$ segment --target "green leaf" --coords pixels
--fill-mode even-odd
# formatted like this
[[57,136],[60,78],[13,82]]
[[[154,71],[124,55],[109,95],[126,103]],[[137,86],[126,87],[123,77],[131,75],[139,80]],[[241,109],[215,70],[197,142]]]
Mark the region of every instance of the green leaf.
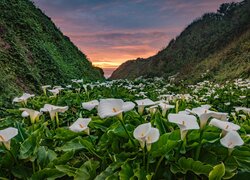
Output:
[[66,152],[69,151],[85,149],[90,150],[88,149],[93,149],[93,144],[92,146],[91,142],[87,141],[88,140],[81,138],[83,137],[76,137],[76,138],[64,144],[64,145],[55,149],[58,151],[62,151]]
[[66,175],[66,174],[58,170],[53,168],[54,169],[48,168],[46,168],[42,170],[37,172],[36,173],[32,175],[31,179],[34,180],[42,180],[46,179],[49,180],[53,180],[57,178],[60,178]]
[[147,174],[146,173],[145,169],[142,167],[141,167],[139,163],[136,163],[134,169],[134,177],[137,177],[138,180],[142,180],[146,179]]
[[22,159],[29,159],[34,158],[34,155],[35,157],[38,149],[39,143],[39,142],[41,138],[41,132],[42,132],[44,128],[42,126],[41,128],[32,133],[21,145],[20,148],[20,153],[19,158]]
[[26,179],[32,175],[32,169],[24,166],[25,165],[16,165],[18,166],[14,166],[11,171],[14,176],[20,179]]
[[75,151],[69,151],[63,154],[59,157],[58,157],[49,163],[48,167],[53,167],[53,165],[58,165],[67,163],[73,156],[74,158],[74,155]]
[[57,154],[53,151],[49,149],[47,149],[43,146],[41,146],[38,148],[37,159],[37,160],[40,166],[42,167],[46,167],[48,164],[48,163],[52,161],[56,158]]
[[78,136],[79,136],[80,133],[77,133],[72,131],[68,129],[63,128],[60,128],[56,129],[56,135],[53,137],[56,139],[66,140],[70,140]]
[[129,180],[134,174],[133,169],[128,162],[125,162],[121,167],[121,172],[120,170],[119,175],[120,179]]
[[68,165],[56,165],[55,168],[61,172],[65,173],[66,174],[71,177],[72,175],[72,177],[75,176],[75,172],[77,169]]
[[155,115],[155,123],[154,123],[159,130],[160,132],[160,134],[162,134],[166,133],[166,128],[165,128],[163,120],[161,116],[162,116],[158,111]]
[[110,137],[116,136],[124,138],[128,138],[127,137],[126,133],[124,129],[119,121],[118,121],[115,123],[107,129],[107,135]]
[[213,143],[219,140],[220,138],[220,133],[218,132],[204,132],[202,138],[202,144],[209,143]]
[[242,158],[238,157],[234,157],[241,170],[249,171],[250,173],[250,157],[240,157]]
[[209,180],[218,180],[222,179],[222,178],[225,174],[225,167],[223,163],[220,164],[215,166],[214,165],[213,169],[209,174]]
[[242,146],[235,148],[232,153],[232,156],[243,157],[250,157],[250,147],[246,146]]
[[171,141],[170,136],[172,133],[167,133],[161,136],[160,137],[158,141],[152,145],[152,147],[151,152],[153,157],[157,157],[162,156],[167,154],[175,148],[179,142],[177,141],[172,140]]
[[115,162],[117,163],[113,163],[110,165],[95,178],[95,180],[101,180],[105,179],[110,176],[114,173],[115,173],[115,171],[119,168],[120,168],[123,163],[119,162]]
[[205,164],[200,161],[196,161],[191,158],[189,158],[181,157],[178,161],[178,163],[174,165],[174,164],[172,165],[171,170],[174,174],[178,172],[182,172],[180,173],[185,174],[189,171],[191,171],[196,174],[199,175],[203,174],[208,176],[209,172],[212,170],[212,166],[207,164]]
[[97,168],[98,168],[100,163],[98,161],[90,160],[86,162],[81,166],[81,167],[76,170],[76,175],[74,177],[75,180],[87,180],[94,179],[96,176]]

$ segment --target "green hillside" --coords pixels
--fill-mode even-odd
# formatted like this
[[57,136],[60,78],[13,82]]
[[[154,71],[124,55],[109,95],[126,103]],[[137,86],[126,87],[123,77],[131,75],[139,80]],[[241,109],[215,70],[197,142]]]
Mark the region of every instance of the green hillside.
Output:
[[76,79],[80,78],[86,80],[95,80],[103,78],[103,73],[101,69],[93,67],[84,54],[72,43],[68,37],[64,36],[60,30],[55,25],[41,10],[35,7],[31,1],[27,0],[0,0],[0,68],[0,99],[4,96],[12,97],[18,92],[24,91],[29,92],[35,92],[39,90],[41,85],[48,84],[60,84],[67,83],[72,79]]
[[205,78],[213,79],[222,81],[239,77],[250,77],[250,49],[250,38],[249,34],[250,30],[250,0],[246,0],[239,3],[230,3],[222,4],[216,13],[208,13],[197,19],[188,26],[185,29],[176,39],[171,40],[167,47],[153,56],[146,59],[139,59],[125,62],[112,74],[111,79],[128,78],[132,79],[141,76],[151,77],[158,76],[168,77],[176,74],[177,80],[183,79],[191,82]]

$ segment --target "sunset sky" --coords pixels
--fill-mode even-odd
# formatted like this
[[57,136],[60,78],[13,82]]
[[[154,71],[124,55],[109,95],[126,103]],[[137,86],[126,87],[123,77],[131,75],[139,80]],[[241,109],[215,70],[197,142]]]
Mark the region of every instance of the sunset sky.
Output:
[[171,39],[176,37],[184,28],[196,18],[207,12],[216,12],[220,4],[226,2],[232,2],[232,0],[33,0],[38,7],[49,16],[65,35],[68,36],[75,45],[85,53],[92,63],[96,66],[103,68],[106,76],[109,76],[116,67],[127,60],[135,59],[138,57],[148,57],[153,55],[166,46]]

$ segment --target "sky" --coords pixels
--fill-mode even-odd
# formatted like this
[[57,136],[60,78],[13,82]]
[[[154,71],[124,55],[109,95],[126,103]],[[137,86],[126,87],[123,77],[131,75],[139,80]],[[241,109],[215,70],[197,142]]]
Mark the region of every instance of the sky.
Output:
[[232,2],[232,0],[32,0],[46,15],[50,17],[59,29],[86,55],[93,65],[103,68],[106,77],[110,76],[113,71],[122,63],[128,60],[135,59],[139,57],[146,58],[155,54],[160,50],[167,46],[169,41],[179,35],[182,30],[195,19],[208,12],[216,12],[220,4],[227,2]]

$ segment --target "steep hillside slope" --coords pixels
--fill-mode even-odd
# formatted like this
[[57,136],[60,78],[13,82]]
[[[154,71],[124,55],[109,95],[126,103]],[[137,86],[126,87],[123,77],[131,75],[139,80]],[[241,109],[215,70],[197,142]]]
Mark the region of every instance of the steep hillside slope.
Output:
[[72,43],[68,37],[64,36],[51,20],[50,18],[43,14],[41,10],[37,8],[28,0],[1,0],[0,3],[0,83],[0,96],[13,95],[21,90],[26,91],[33,92],[38,90],[42,84],[59,84],[66,83],[74,78],[82,78],[86,80],[94,80],[103,78],[103,73],[101,69],[93,67],[84,54]]
[[[204,76],[204,72],[209,71],[206,76],[220,80],[225,80],[231,78],[242,76],[249,77],[249,60],[250,52],[247,45],[250,42],[248,34],[250,27],[250,0],[246,0],[239,3],[222,4],[217,13],[208,13],[197,19],[192,23],[175,39],[171,40],[167,47],[155,55],[146,59],[139,59],[132,61],[128,61],[123,64],[112,74],[111,79],[128,78],[132,79],[141,76],[151,77],[154,76],[162,76],[167,77],[173,75],[178,74],[177,79],[190,79],[191,77],[197,77]],[[226,74],[224,68],[235,69],[235,64],[236,63],[238,68],[237,73],[229,70]],[[220,62],[221,66],[214,67],[215,63],[213,61]],[[203,67],[204,71],[198,70],[198,67]],[[209,69],[205,69],[206,66]]]

